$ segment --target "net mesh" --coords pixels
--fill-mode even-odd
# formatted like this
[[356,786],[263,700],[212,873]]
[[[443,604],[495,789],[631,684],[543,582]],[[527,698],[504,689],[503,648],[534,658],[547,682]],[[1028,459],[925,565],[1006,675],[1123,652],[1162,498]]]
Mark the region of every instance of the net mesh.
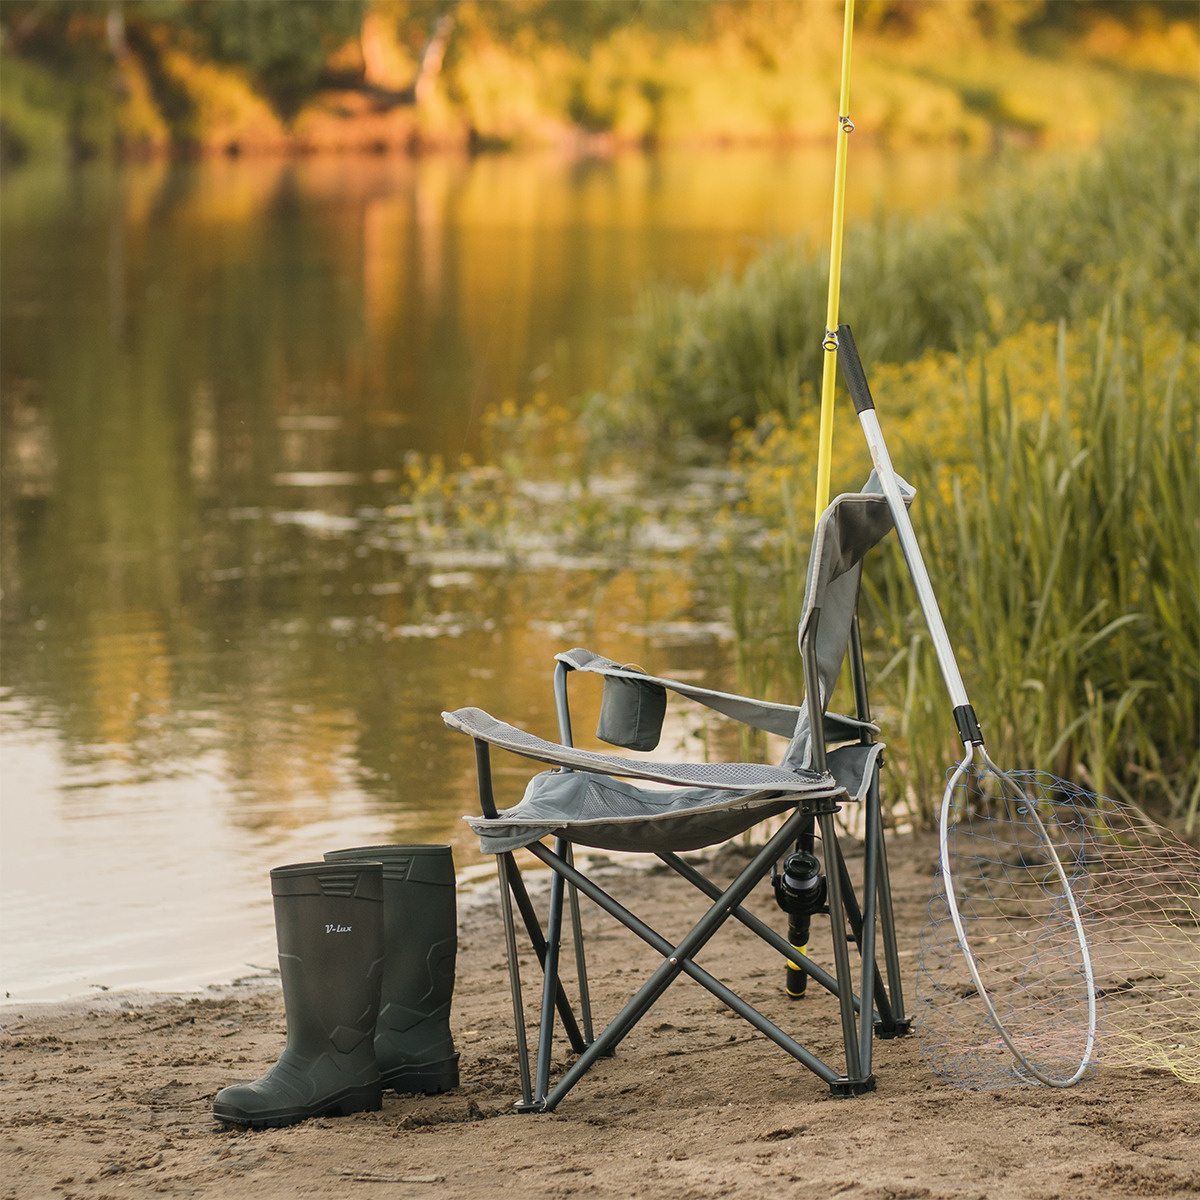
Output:
[[[1016,800],[991,771],[966,772],[954,789],[945,831],[954,894],[968,945],[997,1014],[1019,1053],[1049,1075],[1069,1078],[1084,1060],[1110,1067],[1158,1068],[1200,1083],[1200,853],[1134,809],[1044,773],[1012,772],[1003,777],[1027,799]],[[987,1088],[1037,1082],[1005,1045],[965,964],[940,871],[936,877],[920,939],[916,1014],[923,1056],[941,1076],[964,1087]],[[1081,915],[1094,986],[1095,1047],[1089,1047],[1089,988],[1085,958],[1063,884],[1046,846],[1048,838],[1059,858]]]

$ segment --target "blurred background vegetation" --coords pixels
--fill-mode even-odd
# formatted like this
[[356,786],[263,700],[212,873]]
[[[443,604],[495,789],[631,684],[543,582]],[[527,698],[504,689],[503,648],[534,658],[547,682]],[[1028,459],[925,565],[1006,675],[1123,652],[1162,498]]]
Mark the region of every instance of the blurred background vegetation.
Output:
[[[515,147],[583,139],[649,145],[684,141],[793,142],[830,138],[829,103],[836,103],[841,5],[823,0],[491,0],[6,0],[0,11],[0,149],[8,162],[28,157],[214,151],[419,148],[436,146]],[[855,60],[857,118],[870,137],[898,145],[914,141],[983,144],[1006,138],[1050,144],[1084,144],[1155,96],[1160,100],[1194,86],[1198,51],[1195,4],[1170,0],[863,0],[858,6]]]
[[[988,189],[967,207],[912,217],[887,208],[848,229],[842,305],[867,365],[898,468],[918,487],[917,523],[975,703],[998,761],[1050,769],[1140,802],[1195,833],[1200,809],[1200,487],[1196,473],[1200,374],[1199,6],[1191,0],[859,0],[855,47],[855,137],[889,145],[954,144],[987,152]],[[834,0],[508,0],[237,0],[6,0],[0,10],[0,148],[5,162],[182,154],[485,151],[554,145],[594,152],[684,144],[798,144],[833,141],[842,5]],[[700,289],[654,288],[644,294],[608,387],[569,406],[507,405],[491,414],[491,464],[408,461],[409,500],[440,504],[430,526],[468,526],[474,543],[504,537],[526,478],[542,470],[574,479],[580,545],[631,538],[637,507],[612,508],[588,480],[605,453],[643,465],[653,492],[656,463],[716,462],[736,480],[739,499],[723,508],[725,573],[743,689],[791,700],[799,689],[792,648],[810,526],[813,428],[827,282],[824,246],[781,241]],[[929,823],[955,737],[920,616],[894,546],[868,586],[867,638],[902,819]],[[868,469],[856,429],[839,429],[835,485],[857,487]],[[1051,150],[1036,163],[1008,151]]]

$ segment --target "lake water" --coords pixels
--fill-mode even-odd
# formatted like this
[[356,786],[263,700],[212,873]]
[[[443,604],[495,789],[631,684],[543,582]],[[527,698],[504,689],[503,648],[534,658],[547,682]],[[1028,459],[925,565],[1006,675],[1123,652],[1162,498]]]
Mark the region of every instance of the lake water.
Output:
[[[672,489],[676,520],[636,558],[557,552],[552,529],[506,555],[417,537],[397,487],[411,455],[480,455],[490,406],[542,396],[566,401],[608,381],[637,295],[651,280],[700,286],[715,270],[743,263],[765,239],[801,232],[820,240],[827,230],[832,152],[700,151],[597,159],[521,156],[240,161],[12,170],[0,181],[3,657],[0,678],[0,990],[10,999],[55,999],[107,988],[185,989],[226,981],[275,962],[268,869],[340,846],[381,841],[452,842],[460,871],[484,866],[459,818],[475,806],[471,743],[445,730],[439,712],[471,703],[552,735],[551,655],[576,643],[658,670],[732,687],[732,651],[719,591],[686,563],[702,533],[708,480]],[[918,207],[973,186],[971,165],[954,155],[860,155],[849,207]],[[515,760],[497,765],[503,801],[514,802],[529,772]]]

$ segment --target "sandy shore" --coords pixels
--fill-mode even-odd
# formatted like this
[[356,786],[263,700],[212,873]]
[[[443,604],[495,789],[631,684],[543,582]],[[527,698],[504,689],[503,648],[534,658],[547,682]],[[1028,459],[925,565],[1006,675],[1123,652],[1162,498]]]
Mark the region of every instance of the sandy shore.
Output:
[[[831,1099],[827,1087],[690,982],[677,983],[611,1059],[602,1062],[551,1115],[519,1115],[512,1110],[519,1093],[495,887],[460,906],[461,939],[453,1024],[463,1075],[460,1089],[438,1098],[386,1096],[382,1112],[258,1132],[234,1132],[212,1121],[210,1105],[219,1087],[266,1071],[283,1047],[284,1023],[277,981],[259,980],[193,997],[112,996],[64,1005],[6,1006],[0,1013],[3,1036],[0,1177],[3,1197],[103,1198],[146,1195],[236,1197],[424,1197],[430,1200],[476,1200],[506,1192],[519,1197],[760,1197],[778,1193],[813,1200],[835,1196],[872,1199],[1200,1197],[1200,1090],[1161,1072],[1105,1070],[1069,1091],[1021,1086],[981,1093],[948,1086],[928,1069],[917,1036],[875,1044],[876,1092],[851,1100]],[[834,1001],[822,992],[790,1005],[780,997],[780,964],[750,939],[723,933],[701,960],[834,1063],[838,1024]],[[655,956],[598,913],[588,916],[598,1012],[607,1015],[655,965]],[[901,946],[914,948],[923,916],[934,850],[928,841],[905,838],[891,849]],[[612,867],[607,885],[617,895],[635,895],[662,930],[683,932],[695,908],[665,871]],[[756,905],[772,923],[779,917],[763,894]]]

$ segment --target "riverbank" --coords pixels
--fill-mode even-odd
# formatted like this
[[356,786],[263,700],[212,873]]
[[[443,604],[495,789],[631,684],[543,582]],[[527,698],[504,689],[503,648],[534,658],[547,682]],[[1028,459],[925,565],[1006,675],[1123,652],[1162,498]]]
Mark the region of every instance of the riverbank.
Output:
[[[416,1196],[439,1200],[495,1195],[500,1186],[520,1197],[758,1197],[776,1191],[808,1198],[1080,1200],[1130,1196],[1185,1197],[1200,1193],[1200,1151],[1194,1136],[1199,1090],[1163,1073],[1106,1070],[1072,1090],[1019,1087],[980,1093],[948,1086],[928,1068],[917,1036],[875,1044],[876,1092],[850,1101],[831,1099],[825,1086],[688,982],[675,986],[610,1059],[597,1067],[551,1115],[519,1116],[511,1108],[519,1093],[495,889],[485,884],[460,902],[460,946],[453,1024],[463,1084],[441,1098],[387,1097],[381,1112],[257,1132],[229,1131],[211,1119],[211,1099],[220,1086],[265,1072],[283,1047],[284,1023],[278,984],[260,979],[194,996],[110,996],[85,1003],[0,1008],[6,1098],[0,1117],[0,1196],[11,1197],[237,1196],[250,1198]],[[899,935],[910,998],[916,984],[912,966],[936,849],[931,837],[896,838],[890,851]],[[655,956],[587,909],[597,1012],[605,1015],[653,967]],[[665,933],[686,929],[693,907],[666,871],[613,865],[603,883],[617,896],[635,893]],[[705,953],[705,965],[744,988],[754,1002],[778,1009],[778,965],[741,938],[724,935]],[[813,995],[775,1015],[823,1055],[834,1053],[838,1021],[831,997]],[[728,877],[737,858],[712,864],[715,877]]]

